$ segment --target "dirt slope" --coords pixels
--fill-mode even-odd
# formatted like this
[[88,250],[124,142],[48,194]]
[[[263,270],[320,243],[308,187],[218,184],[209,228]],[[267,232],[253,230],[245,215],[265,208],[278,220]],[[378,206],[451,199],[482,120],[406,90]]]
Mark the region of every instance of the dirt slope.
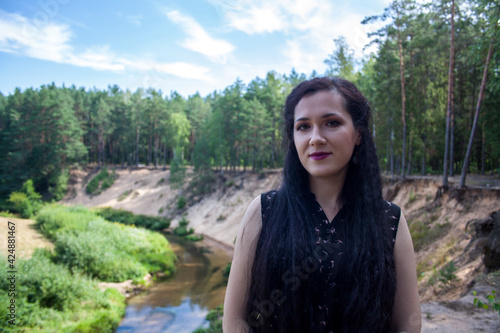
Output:
[[[499,290],[500,277],[489,279],[479,279],[484,270],[479,252],[467,246],[471,240],[471,236],[464,228],[469,220],[486,218],[492,211],[500,209],[500,191],[497,179],[491,177],[467,178],[475,184],[483,186],[462,191],[453,187],[444,193],[440,188],[439,180],[428,177],[386,181],[384,196],[401,207],[409,223],[421,223],[432,229],[444,226],[443,231],[438,237],[424,244],[416,253],[419,275],[419,291],[422,303],[423,332],[500,332],[500,316],[490,311],[480,311],[472,306],[472,290],[476,290],[482,295],[494,289]],[[90,197],[84,192],[84,187],[92,175],[82,171],[73,172],[74,187],[71,195],[64,199],[65,204],[82,204],[86,206],[109,206],[126,209],[136,213],[172,217],[172,227],[184,216],[189,220],[196,233],[204,234],[228,247],[232,247],[239,225],[248,205],[256,196],[277,186],[280,180],[280,170],[261,173],[226,172],[223,178],[219,178],[213,192],[191,200],[184,211],[176,211],[176,202],[179,191],[171,189],[168,181],[169,171],[142,168],[137,170],[117,169],[118,178],[113,186],[98,196]],[[452,260],[458,268],[455,273],[460,280],[445,286],[430,282],[444,265]]]

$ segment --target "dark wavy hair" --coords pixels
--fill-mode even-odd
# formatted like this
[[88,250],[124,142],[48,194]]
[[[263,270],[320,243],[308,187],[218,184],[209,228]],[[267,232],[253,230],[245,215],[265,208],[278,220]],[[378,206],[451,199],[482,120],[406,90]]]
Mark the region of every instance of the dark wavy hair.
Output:
[[305,203],[310,195],[308,174],[300,162],[293,138],[295,108],[301,99],[321,91],[330,91],[343,96],[346,109],[351,116],[355,129],[360,133],[361,141],[354,151],[357,159],[355,164],[351,158],[339,202],[342,206],[344,221],[337,226],[343,237],[344,253],[338,267],[339,271],[336,283],[340,288],[339,300],[343,311],[337,315],[341,322],[337,323],[339,332],[390,332],[395,292],[395,273],[392,237],[388,236],[389,229],[385,225],[382,209],[384,202],[382,197],[380,171],[374,143],[370,129],[371,110],[368,101],[351,82],[340,78],[323,77],[304,81],[294,88],[287,98],[284,110],[284,138],[287,149],[283,172],[283,182],[272,203],[272,208],[264,220],[257,244],[247,305],[248,321],[254,332],[314,332],[314,302],[319,292],[318,273],[311,268],[306,275],[300,268],[308,265],[318,250],[314,241],[314,223]]

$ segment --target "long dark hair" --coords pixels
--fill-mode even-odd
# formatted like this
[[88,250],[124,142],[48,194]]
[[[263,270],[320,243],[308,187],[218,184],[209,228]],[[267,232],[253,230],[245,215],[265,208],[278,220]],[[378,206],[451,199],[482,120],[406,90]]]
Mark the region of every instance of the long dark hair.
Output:
[[371,110],[368,101],[351,82],[340,78],[321,77],[302,82],[287,97],[284,112],[284,137],[287,150],[281,187],[274,197],[271,210],[263,221],[252,270],[252,277],[247,307],[249,324],[255,332],[310,332],[313,326],[314,301],[318,291],[318,274],[313,274],[316,267],[311,259],[316,258],[318,250],[314,240],[314,225],[310,212],[304,203],[310,195],[308,174],[300,162],[293,139],[294,111],[301,98],[323,91],[331,91],[343,97],[346,109],[351,116],[355,129],[360,133],[361,142],[355,149],[356,163],[351,159],[339,201],[342,205],[343,221],[339,226],[344,242],[344,255],[338,267],[339,271],[336,283],[342,290],[339,299],[342,309],[340,328],[341,332],[386,332],[390,330],[395,291],[395,276],[392,237],[389,236],[382,213],[383,203],[380,172],[374,144],[370,129]]

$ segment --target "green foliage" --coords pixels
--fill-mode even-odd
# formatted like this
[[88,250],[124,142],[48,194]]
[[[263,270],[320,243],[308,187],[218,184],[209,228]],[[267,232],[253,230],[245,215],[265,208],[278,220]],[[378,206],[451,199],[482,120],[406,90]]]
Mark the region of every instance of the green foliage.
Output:
[[193,228],[188,228],[189,221],[183,215],[183,217],[179,222],[179,226],[177,227],[173,230],[174,234],[180,237],[183,237],[191,234],[195,231],[194,230]]
[[416,195],[413,191],[413,189],[410,191],[408,203],[411,203],[415,201],[416,199]]
[[185,239],[189,241],[195,242],[200,241],[204,239],[204,236],[202,235],[191,235],[193,234],[185,236]]
[[216,178],[214,173],[211,168],[199,168],[195,174],[192,178],[188,186],[188,191],[194,195],[197,195],[209,193],[213,190],[215,183]]
[[118,198],[118,201],[122,201],[129,195],[134,191],[131,190],[127,190],[121,194]]
[[0,211],[0,216],[3,217],[14,217],[12,218],[18,217],[18,216],[8,211]]
[[[271,70],[263,78],[257,77],[246,84],[237,78],[233,84],[202,97],[198,93],[186,98],[174,91],[168,96],[155,89],[124,91],[115,85],[103,90],[45,85],[37,89],[17,89],[8,96],[0,95],[0,181],[0,209],[11,209],[3,205],[10,193],[20,190],[20,180],[32,179],[37,191],[57,199],[62,197],[66,181],[61,172],[74,163],[107,165],[171,164],[171,186],[183,189],[186,163],[193,165],[196,172],[208,173],[250,168],[254,171],[281,167],[284,159],[281,115],[286,97],[292,88],[305,79],[321,75],[316,72],[307,75],[293,70],[289,73],[281,74]],[[351,45],[345,37],[338,36],[326,62],[328,68],[324,75],[338,75],[354,81],[370,102],[373,112],[374,137],[382,169],[400,174],[403,164],[410,166],[404,173],[441,174],[443,165],[450,50],[450,5],[437,1],[424,2],[394,1],[381,13],[365,19],[364,23],[381,22],[369,26],[370,44],[377,49],[355,67]],[[455,51],[454,148],[454,167],[461,170],[472,125],[471,112],[477,103],[487,48],[493,39],[493,49],[476,136],[472,149],[470,170],[476,172],[497,172],[500,155],[500,112],[500,86],[499,82],[500,54],[497,26],[498,19],[497,2],[482,0],[457,4]],[[201,180],[190,194],[210,192],[212,183]],[[104,181],[89,187],[89,192],[96,193],[110,185],[112,181]],[[403,96],[401,76],[404,80],[405,113],[402,104]],[[406,139],[402,139],[405,127]]]
[[62,199],[67,192],[67,188],[69,177],[70,177],[68,169],[62,169],[59,173],[55,172],[50,175],[49,182],[49,186],[48,190],[51,195],[53,200],[57,201]]
[[9,201],[12,205],[13,210],[18,213],[24,218],[30,218],[35,215],[41,207],[41,195],[36,192],[33,185],[31,178],[24,183],[20,192],[12,192],[9,197]]
[[[500,315],[500,300],[496,298],[496,290],[492,290],[490,294],[486,295],[486,299],[488,303],[485,303],[477,298],[477,297],[474,298],[473,304],[479,308],[488,309],[491,307],[491,309],[495,311]],[[473,290],[473,295],[476,296],[477,292]]]
[[452,284],[460,280],[458,278],[455,274],[457,268],[452,260],[449,263],[445,265],[437,272],[435,267],[433,275],[429,278],[429,284],[432,285],[436,284],[436,282],[439,282],[442,287],[444,287],[450,284]]
[[170,167],[170,183],[172,188],[175,189],[182,189],[184,182],[186,174],[186,168],[183,164],[182,160],[179,153],[175,153],[175,155]]
[[441,269],[440,268],[439,275],[439,282],[443,285],[447,285],[451,283],[455,282],[459,280],[455,273],[457,269],[453,261],[450,261],[450,262]]
[[185,208],[185,207],[187,203],[187,201],[185,197],[183,196],[179,196],[177,202],[177,209],[181,209]]
[[[104,292],[99,289],[96,281],[78,272],[71,273],[65,266],[53,262],[51,253],[47,250],[38,249],[30,259],[18,259],[17,264],[17,270],[23,274],[16,274],[16,325],[3,325],[3,332],[35,331],[46,332],[114,332],[120,321],[125,311],[125,297],[113,289],[108,289]],[[4,309],[11,303],[8,294],[9,284],[6,258],[2,257],[0,275],[0,304]],[[4,323],[8,318],[4,312],[1,316]]]
[[233,263],[229,262],[225,267],[223,271],[222,270],[222,275],[225,282],[227,285],[227,283],[229,276],[231,268],[231,264]]
[[196,329],[193,333],[222,333],[222,325],[223,309],[223,305],[220,305],[216,308],[212,310],[207,314],[206,318],[209,322],[209,326],[210,327],[206,328],[201,327]]
[[447,222],[440,224],[439,223],[432,226],[419,221],[415,221],[410,223],[409,227],[415,251],[418,251],[426,245],[439,238],[446,232],[451,228],[451,223]]
[[55,251],[54,262],[64,264],[74,272],[82,272],[105,281],[120,282],[129,279],[140,278],[150,271],[174,271],[175,255],[168,245],[168,241],[160,234],[143,229],[134,228],[118,223],[110,223],[83,207],[65,207],[57,205],[50,205],[41,210],[37,218],[37,222],[43,233],[55,241]]
[[137,214],[121,209],[116,209],[109,207],[104,207],[102,208],[98,208],[94,210],[96,214],[102,217],[107,221],[116,222],[128,225],[132,225],[155,231],[162,231],[170,226],[170,220],[164,217],[152,216]]
[[86,192],[91,195],[99,195],[102,191],[107,189],[112,186],[117,176],[114,170],[111,174],[107,169],[108,168],[103,168],[95,177],[90,180],[86,187]]

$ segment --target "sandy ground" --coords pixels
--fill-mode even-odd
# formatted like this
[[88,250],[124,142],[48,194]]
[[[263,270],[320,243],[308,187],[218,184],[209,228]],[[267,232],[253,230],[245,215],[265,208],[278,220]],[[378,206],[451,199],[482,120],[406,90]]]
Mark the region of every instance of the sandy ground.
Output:
[[[9,226],[12,227],[14,223],[15,231],[15,246],[16,260],[21,257],[26,258],[30,258],[35,248],[46,248],[53,249],[54,245],[38,231],[35,225],[36,221],[24,219],[0,217],[0,253],[7,255],[8,246]],[[11,221],[11,224],[7,223]]]

